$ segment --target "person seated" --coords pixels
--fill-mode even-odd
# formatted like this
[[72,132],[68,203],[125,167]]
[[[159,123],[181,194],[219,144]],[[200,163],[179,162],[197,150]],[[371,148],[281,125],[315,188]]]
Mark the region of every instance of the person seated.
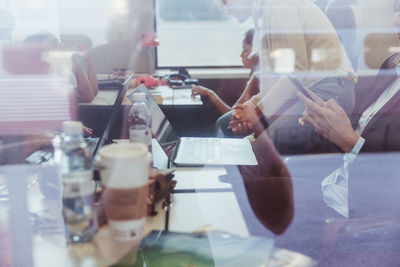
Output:
[[[393,54],[383,62],[377,75],[368,88],[360,88],[364,84],[358,84],[354,91],[361,92],[356,100],[354,111],[350,118],[339,104],[333,99],[324,101],[310,90],[308,90],[313,100],[307,98],[301,93],[298,94],[305,107],[305,112],[299,120],[300,125],[304,125],[308,124],[313,126],[317,132],[340,147],[342,151],[347,153],[360,151],[371,152],[400,149],[400,143],[395,140],[391,140],[391,147],[386,146],[387,140],[381,140],[390,137],[389,131],[393,128],[398,126],[397,120],[400,113],[400,80],[398,77],[398,67],[400,63],[400,54]],[[393,25],[396,31],[400,44],[400,19],[397,13],[400,12],[400,0],[394,0],[394,7],[395,15],[393,21]],[[375,133],[378,129],[379,136]]]
[[[252,96],[257,94],[259,91],[257,73],[258,75],[258,65],[259,61],[257,55],[250,56],[252,50],[252,46],[254,35],[254,29],[249,29],[245,34],[242,44],[242,51],[240,55],[244,68],[250,69],[250,77],[244,90],[239,98],[235,103],[243,103],[249,100]],[[217,132],[222,132],[223,135],[229,137],[233,136],[232,131],[228,128],[229,122],[233,112],[231,107],[224,102],[216,93],[216,92],[212,90],[202,86],[196,86],[192,88],[192,95],[198,95],[207,97],[212,102],[219,112],[223,115],[218,119],[216,124]]]
[[[393,118],[400,116],[400,79],[391,75],[378,75],[370,88],[370,94],[359,101],[357,101],[356,110],[361,111],[354,114],[353,119],[353,126],[349,117],[338,103],[334,100],[324,101],[316,95],[310,90],[308,91],[312,98],[312,100],[299,93],[299,97],[305,106],[305,112],[299,120],[300,125],[308,124],[313,126],[317,132],[337,145],[344,152],[343,163],[340,167],[322,180],[321,186],[325,203],[340,214],[345,217],[355,216],[355,212],[360,213],[363,209],[354,210],[354,206],[351,214],[349,206],[349,189],[360,194],[359,183],[361,180],[354,177],[350,180],[349,171],[358,154],[362,151],[384,151],[390,148],[385,144],[391,142],[390,150],[400,150],[397,134],[388,134],[391,128],[398,128],[399,125]],[[396,65],[400,63],[400,55],[396,54],[388,59],[383,65],[383,67],[394,61]],[[352,186],[348,185],[351,181]],[[374,189],[370,189],[375,193]]]
[[[68,82],[72,84],[75,90],[70,97],[70,115],[72,119],[77,119],[78,103],[87,103],[92,101],[98,93],[98,86],[97,79],[92,61],[87,52],[88,51],[80,51],[72,55],[72,70],[68,69],[62,69],[62,74],[58,75],[67,75]],[[39,34],[34,34],[25,38],[23,42],[26,45],[37,45],[48,51],[53,50],[63,50],[64,46],[60,44],[57,38],[53,35],[49,33],[43,33]],[[51,145],[51,137],[45,134],[43,135],[39,134],[37,138],[48,145]],[[91,136],[93,132],[92,128],[84,127],[84,136]]]
[[[357,77],[345,51],[335,30],[325,14],[309,0],[256,1],[250,0],[241,0],[239,1],[222,1],[227,7],[231,14],[237,17],[239,21],[243,21],[253,15],[255,22],[260,22],[256,36],[263,34],[254,40],[259,40],[258,53],[262,55],[260,63],[260,99],[256,104],[252,102],[240,103],[234,106],[234,112],[230,123],[230,127],[236,136],[244,136],[255,133],[254,126],[264,117],[264,126],[269,125],[268,133],[281,154],[310,153],[325,149],[320,143],[323,139],[316,133],[312,127],[300,127],[296,121],[304,110],[304,106],[298,98],[296,85],[292,82],[289,76],[294,76],[303,87],[309,88],[324,100],[334,98],[349,114],[354,108],[354,87]],[[258,13],[250,8],[242,8],[253,1]],[[317,52],[321,57],[316,58]]]
[[[384,144],[389,140],[382,140],[380,139],[388,137],[388,130],[399,125],[398,123],[394,123],[400,113],[400,80],[397,75],[395,69],[400,62],[400,54],[395,54],[391,56],[382,64],[380,73],[376,76],[372,84],[368,89],[368,96],[357,99],[354,113],[350,119],[344,110],[336,101],[331,99],[326,102],[309,90],[312,101],[299,92],[299,96],[305,107],[305,112],[299,120],[300,125],[308,124],[313,126],[320,134],[340,147],[342,151],[347,153],[361,150],[365,152],[379,151],[383,151],[387,149],[396,150],[400,150],[400,143],[395,141],[391,142],[392,146],[388,147]],[[380,129],[380,137],[373,133]]]
[[[77,53],[72,56],[72,70],[73,74],[69,79],[71,83],[72,83],[76,90],[76,99],[77,103],[86,103],[90,102],[94,99],[98,92],[98,86],[97,79],[92,61],[87,52],[88,51],[82,51],[82,53]],[[51,50],[64,49],[63,45],[59,43],[58,39],[53,35],[49,33],[45,33],[41,34],[37,34],[31,35],[25,38],[23,42],[25,44],[33,44],[42,46],[46,49]]]
[[[305,112],[299,120],[300,125],[308,124],[313,126],[320,134],[340,147],[345,154],[343,158],[343,165],[326,177],[321,183],[325,203],[347,218],[350,214],[349,203],[349,170],[360,151],[375,151],[400,150],[400,144],[396,131],[399,127],[398,118],[400,114],[400,81],[397,70],[400,63],[400,54],[394,54],[383,63],[378,74],[367,90],[361,90],[364,88],[356,88],[357,91],[369,92],[356,100],[355,112],[350,119],[341,106],[333,99],[325,101],[308,89],[311,99],[299,92],[298,95],[305,106]],[[399,33],[400,19],[397,14],[400,10],[400,0],[396,0],[394,6],[396,14],[393,21],[395,27]],[[360,186],[353,186],[353,190]],[[400,34],[397,35],[400,41]]]

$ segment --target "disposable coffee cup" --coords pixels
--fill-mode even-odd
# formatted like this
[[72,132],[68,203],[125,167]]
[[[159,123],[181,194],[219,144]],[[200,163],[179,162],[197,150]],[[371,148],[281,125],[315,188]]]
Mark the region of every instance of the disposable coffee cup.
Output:
[[107,217],[111,236],[114,240],[123,241],[133,241],[142,238],[146,218],[147,210],[148,181],[149,177],[149,165],[151,161],[151,155],[144,144],[132,143],[125,143],[123,144],[113,144],[105,146],[99,151],[100,159],[100,174],[102,182],[105,187],[103,198],[106,217]]

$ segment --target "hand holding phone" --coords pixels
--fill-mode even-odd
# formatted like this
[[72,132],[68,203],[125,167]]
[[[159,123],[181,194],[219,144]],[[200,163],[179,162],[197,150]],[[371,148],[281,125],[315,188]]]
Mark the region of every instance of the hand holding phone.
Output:
[[289,80],[295,85],[298,91],[299,91],[305,96],[309,99],[314,102],[313,98],[311,96],[299,81],[297,78],[292,77],[288,75]]

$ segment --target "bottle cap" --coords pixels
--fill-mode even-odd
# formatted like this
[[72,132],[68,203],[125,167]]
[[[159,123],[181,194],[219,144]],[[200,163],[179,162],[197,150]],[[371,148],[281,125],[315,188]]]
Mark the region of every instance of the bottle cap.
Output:
[[146,101],[146,97],[145,93],[141,92],[136,92],[138,93],[134,93],[133,96],[133,101]]
[[83,126],[81,122],[77,121],[64,121],[62,125],[62,129],[63,133],[67,134],[68,135],[75,135],[82,134],[83,132]]

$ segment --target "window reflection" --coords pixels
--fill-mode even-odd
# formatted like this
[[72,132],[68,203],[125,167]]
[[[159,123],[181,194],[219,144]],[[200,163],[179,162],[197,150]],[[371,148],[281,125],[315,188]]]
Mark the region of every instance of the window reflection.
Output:
[[[268,0],[221,0],[193,1],[180,0],[22,1],[0,0],[0,163],[4,165],[26,163],[27,157],[38,151],[53,151],[52,138],[58,134],[63,121],[74,119],[83,121],[86,135],[95,140],[110,117],[112,104],[119,94],[116,89],[130,72],[142,77],[148,88],[147,102],[153,101],[151,93],[163,97],[161,84],[169,90],[170,101],[155,101],[150,112],[160,114],[152,123],[153,136],[170,159],[174,155],[178,136],[201,137],[242,138],[249,139],[259,165],[178,167],[175,173],[178,190],[164,204],[158,203],[158,216],[170,217],[170,226],[173,231],[187,232],[196,230],[200,223],[217,225],[221,228],[207,236],[212,251],[220,242],[227,228],[242,236],[232,243],[248,235],[263,238],[275,246],[271,259],[287,260],[298,253],[320,266],[355,266],[398,265],[399,157],[400,144],[399,15],[399,0],[350,1]],[[0,237],[0,255],[15,236],[1,218],[10,215],[6,206],[9,191],[3,182],[3,166],[0,175],[0,214]],[[127,113],[131,103],[125,97],[123,107],[116,109],[116,118],[108,137],[115,140],[127,137]],[[182,89],[167,88],[178,67],[186,67],[188,75],[182,78]],[[51,203],[51,197],[36,188],[39,206]],[[104,265],[119,263],[115,246],[104,258],[110,257]],[[159,237],[164,225],[150,220],[151,227],[156,230],[150,237]],[[88,256],[95,262],[105,260],[97,257],[105,251],[91,244],[95,255]],[[20,175],[19,171],[39,167],[15,165],[12,177]],[[31,222],[29,213],[19,223],[28,229]],[[133,80],[128,94],[141,84],[140,80]],[[0,265],[16,260],[0,256]],[[46,217],[46,212],[38,212],[35,221]],[[181,102],[171,100],[175,94],[183,97]],[[51,192],[58,192],[62,188],[56,184]],[[164,188],[162,182],[153,188]]]

